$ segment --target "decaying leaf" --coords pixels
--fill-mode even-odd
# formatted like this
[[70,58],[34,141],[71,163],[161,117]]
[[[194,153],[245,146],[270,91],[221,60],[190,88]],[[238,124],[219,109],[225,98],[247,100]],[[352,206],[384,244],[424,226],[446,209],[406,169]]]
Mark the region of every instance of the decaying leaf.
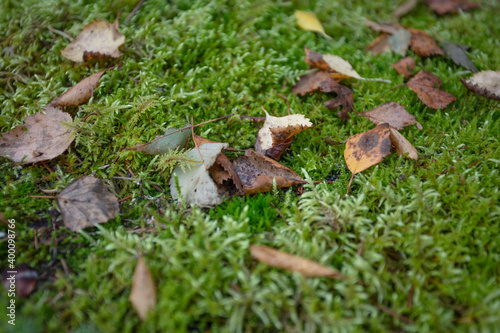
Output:
[[60,106],[64,107],[73,106],[78,106],[87,102],[93,95],[94,91],[98,85],[101,77],[106,71],[106,70],[99,72],[94,74],[84,79],[79,82],[74,86],[63,94],[52,101],[49,105],[55,107]]
[[125,36],[118,31],[119,22],[117,18],[113,24],[106,21],[100,20],[93,21],[86,25],[75,39],[64,49],[60,52],[64,57],[75,62],[81,62],[94,59],[109,58],[116,58],[121,56],[122,54],[118,49],[125,41]]
[[443,15],[451,13],[455,13],[459,11],[457,10],[466,11],[480,7],[479,3],[472,2],[465,0],[426,0],[427,5],[438,15]]
[[416,5],[418,1],[416,0],[408,0],[398,7],[393,13],[393,17],[397,19],[405,15],[413,9]]
[[453,101],[457,100],[454,96],[445,91],[434,88],[437,85],[442,86],[442,82],[438,77],[427,71],[421,70],[409,81],[408,81],[406,85],[415,92],[421,101],[427,106],[435,109],[444,108]]
[[375,39],[366,47],[366,52],[370,52],[374,55],[375,55],[389,51],[393,50],[392,49],[389,39],[391,35],[387,33],[383,33],[380,35]]
[[384,123],[371,130],[351,136],[347,141],[344,156],[349,170],[354,174],[361,172],[374,165],[382,161],[385,157],[389,155],[391,151],[390,126],[386,123]]
[[307,11],[295,10],[295,16],[297,21],[297,25],[302,29],[309,31],[318,32],[327,38],[333,40],[330,36],[326,34],[323,27],[320,22],[317,18],[315,14]]
[[154,155],[159,154],[166,154],[173,150],[174,150],[185,145],[191,133],[191,125],[186,125],[179,129],[174,128],[170,128],[166,130],[165,134],[160,136],[156,136],[154,140],[148,143],[144,144],[136,144],[136,146],[123,149],[126,150],[134,150],[143,152]]
[[405,79],[408,79],[412,74],[413,69],[415,68],[416,64],[414,59],[410,57],[405,57],[397,62],[397,63],[393,64],[393,68],[397,71],[398,74],[403,75]]
[[395,148],[396,152],[400,155],[405,155],[403,154],[408,153],[407,157],[416,160],[418,160],[418,154],[416,149],[415,148],[402,134],[392,127],[390,127],[390,136],[392,143]]
[[2,275],[2,283],[6,291],[15,290],[16,296],[24,298],[28,296],[32,293],[35,288],[39,277],[38,272],[26,264],[22,263],[13,268],[9,270],[16,273],[8,273],[6,270]]
[[48,106],[44,108],[45,113],[39,113],[29,116],[25,120],[24,125],[19,125],[9,132],[3,133],[0,139],[0,155],[22,164],[39,162],[52,159],[62,154],[69,146],[74,139],[73,130],[66,124],[71,124],[72,120],[69,114],[52,107]]
[[349,62],[345,60],[338,56],[329,54],[323,55],[317,52],[305,48],[305,62],[315,68],[327,71],[334,78],[339,81],[345,78],[353,78],[361,80],[370,80],[386,82],[390,82],[389,80],[368,78],[364,78],[359,75],[353,68]]
[[435,55],[444,55],[444,51],[437,45],[435,41],[430,35],[423,31],[418,29],[409,28],[411,35],[410,47],[418,56],[423,57],[427,57]]
[[150,271],[146,263],[142,257],[140,257],[134,272],[131,291],[129,299],[142,321],[146,320],[148,312],[156,305],[156,288]]
[[383,32],[383,33],[392,34],[402,27],[402,26],[396,23],[377,23],[372,21],[368,19],[365,19],[364,23],[368,26],[374,31]]
[[337,93],[337,97],[335,99],[325,102],[324,105],[330,110],[337,108],[340,106],[344,107],[342,109],[337,111],[339,116],[344,122],[350,119],[349,113],[354,112],[354,96],[352,90],[344,86],[338,84],[336,85],[322,85],[321,90],[325,92],[333,91]]
[[[211,142],[200,145],[186,153],[186,158],[197,163],[184,171],[181,165],[177,166],[173,171],[173,175],[170,181],[170,189],[172,197],[179,201],[182,199],[189,205],[212,206],[222,203],[223,198],[219,191],[217,186],[208,172],[215,162],[222,149],[228,147],[227,143],[215,143]],[[176,179],[178,179],[178,183],[180,190],[180,194],[177,190]]]
[[74,181],[60,192],[59,196],[57,197],[64,225],[73,231],[78,231],[88,227],[92,227],[98,224],[107,222],[109,219],[113,219],[119,211],[118,199],[108,190],[101,180],[91,176],[85,176]]
[[328,82],[332,81],[336,83],[326,71],[320,71],[316,71],[303,75],[300,79],[294,86],[292,89],[292,93],[302,96],[308,93],[311,93],[321,88],[322,84],[324,81]]
[[466,88],[474,93],[484,97],[496,100],[500,100],[500,71],[490,71],[482,71],[473,75],[469,80],[461,80],[462,83]]
[[361,114],[371,120],[375,125],[379,125],[387,122],[390,126],[400,130],[407,126],[415,124],[420,131],[422,128],[421,124],[415,120],[415,116],[411,115],[403,106],[395,102],[388,102],[368,111]]
[[217,185],[219,190],[219,193],[223,196],[232,196],[236,194],[240,195],[244,195],[243,186],[239,177],[234,168],[232,163],[222,151],[218,156],[214,164],[210,167],[209,172],[212,178]]
[[304,130],[312,127],[310,120],[303,115],[299,114],[292,115],[281,117],[270,116],[265,110],[266,116],[266,120],[263,126],[258,132],[259,144],[256,144],[256,151],[265,151],[288,140]]
[[458,65],[462,66],[467,69],[473,72],[477,72],[477,69],[465,52],[468,47],[458,44],[446,41],[442,41],[441,44],[446,53],[447,57],[452,60]]
[[235,170],[242,182],[244,191],[247,195],[255,193],[266,192],[273,189],[273,179],[276,179],[276,184],[278,188],[283,188],[306,183],[306,181],[292,170],[270,158],[256,152],[250,149],[245,151],[245,155],[237,158],[233,163]]
[[291,272],[297,272],[306,277],[315,277],[346,278],[345,276],[336,270],[329,268],[307,259],[300,257],[268,247],[260,245],[250,245],[250,251],[253,257],[262,263],[287,270]]
[[403,56],[405,56],[409,46],[412,35],[408,30],[402,28],[397,30],[388,38],[388,41],[392,49],[396,54],[400,54]]

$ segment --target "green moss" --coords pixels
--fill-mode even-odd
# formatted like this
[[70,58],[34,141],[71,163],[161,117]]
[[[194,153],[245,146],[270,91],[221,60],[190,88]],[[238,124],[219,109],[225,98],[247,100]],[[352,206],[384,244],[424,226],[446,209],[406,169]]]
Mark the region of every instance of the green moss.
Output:
[[[440,76],[444,89],[458,98],[444,110],[427,109],[391,67],[400,57],[390,52],[374,56],[363,51],[376,34],[363,24],[364,17],[377,21],[389,20],[399,2],[375,1],[350,2],[314,1],[172,1],[148,0],[128,25],[119,28],[126,37],[122,58],[99,63],[73,64],[59,54],[69,41],[47,29],[51,26],[75,37],[85,24],[95,19],[114,20],[121,4],[121,23],[138,1],[4,1],[0,17],[0,131],[8,131],[88,75],[114,65],[120,66],[105,73],[90,102],[67,110],[74,118],[77,138],[64,155],[45,164],[18,166],[3,158],[0,162],[0,213],[17,220],[17,259],[36,268],[43,277],[31,297],[18,300],[16,328],[0,323],[9,332],[98,332],[206,331],[223,332],[261,331],[266,332],[495,331],[500,324],[500,254],[499,103],[470,94],[459,81],[471,73],[441,57],[422,59],[409,52],[420,68]],[[296,188],[232,199],[213,209],[188,209],[172,202],[168,189],[170,161],[124,149],[164,133],[167,128],[205,121],[230,114],[262,116],[261,105],[273,115],[287,115],[287,103],[280,95],[288,97],[291,112],[305,114],[315,126],[299,134],[281,162],[311,181],[334,180],[330,183],[305,185],[303,195]],[[335,96],[326,94],[301,97],[291,94],[291,87],[308,68],[303,60],[303,47],[345,57],[362,76],[392,80],[392,84],[369,81],[344,80],[354,92],[356,111],[364,111],[390,101],[401,103],[425,128],[419,132],[414,126],[401,131],[420,152],[418,162],[393,155],[354,178],[350,195],[345,195],[350,176],[343,157],[344,145],[330,146],[322,138],[329,137],[340,142],[373,126],[368,119],[355,116],[345,124],[322,104]],[[437,18],[423,2],[400,20],[401,25],[422,29],[437,38],[472,46],[469,56],[479,70],[500,68],[500,27],[497,23],[498,3],[484,0],[483,9]],[[120,216],[107,224],[75,234],[61,225],[56,200],[28,197],[52,189],[60,190],[75,179],[95,172],[120,199],[132,196],[122,202]],[[268,245],[334,267],[349,277],[344,281],[304,277],[257,263],[247,249],[254,243]],[[158,288],[158,303],[146,321],[142,323],[128,300],[134,267],[140,254],[144,254]],[[233,117],[196,128],[198,134],[242,150],[254,146],[257,129],[253,123]],[[334,41],[297,28],[293,14],[296,8],[315,12]],[[381,310],[383,305],[408,319],[401,320]],[[6,246],[0,246],[0,257],[6,258]],[[1,292],[0,303],[7,304],[7,294]],[[142,181],[118,179],[114,177],[138,178]],[[67,276],[61,258],[69,268]]]

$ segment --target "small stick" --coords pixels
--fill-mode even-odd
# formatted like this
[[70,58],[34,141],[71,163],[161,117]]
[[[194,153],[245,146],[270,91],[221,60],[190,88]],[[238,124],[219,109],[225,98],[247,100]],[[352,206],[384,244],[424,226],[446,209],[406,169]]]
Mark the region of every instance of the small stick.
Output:
[[137,13],[141,8],[142,7],[146,0],[141,0],[127,17],[124,21],[123,24],[123,25],[127,25],[131,20]]
[[364,246],[364,242],[363,239],[360,243],[360,245],[358,249],[357,254],[359,256],[361,256],[363,251]]
[[333,184],[333,181],[329,181],[324,180],[320,181],[315,181],[312,183],[316,184],[323,183]]
[[60,258],[61,263],[63,267],[64,273],[67,277],[69,274],[69,269],[67,264],[63,258]]
[[141,181],[141,179],[139,178],[123,177],[117,176],[111,177],[113,179],[130,180],[133,181]]
[[122,199],[118,200],[118,202],[121,202],[126,200],[132,197],[132,194],[130,194],[130,195]]
[[59,30],[55,29],[49,25],[48,28],[49,30],[66,38],[72,42],[75,39],[73,38],[67,34]]
[[234,115],[235,114],[232,114],[224,116],[214,119],[210,120],[194,125],[193,127],[196,127],[201,126],[208,123],[220,120],[227,118],[228,118]]
[[346,194],[347,195],[349,194],[351,185],[352,183],[352,181],[354,177],[355,173],[352,173],[352,175],[348,184],[348,186]]
[[56,199],[59,197],[55,196],[48,196],[32,195],[28,195],[28,197],[35,198],[43,198],[52,199]]
[[411,324],[413,323],[410,319],[405,317],[386,307],[382,305],[377,304],[376,307],[380,310],[394,317],[407,324]]
[[83,117],[85,118],[81,121],[86,122],[87,118],[92,115],[98,116],[98,114],[93,112],[89,114],[85,117]]

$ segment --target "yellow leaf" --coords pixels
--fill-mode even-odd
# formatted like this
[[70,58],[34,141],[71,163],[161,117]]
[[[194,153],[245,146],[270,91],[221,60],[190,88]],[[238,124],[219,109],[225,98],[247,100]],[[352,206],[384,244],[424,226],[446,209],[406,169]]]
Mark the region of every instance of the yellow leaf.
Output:
[[309,31],[318,32],[327,38],[333,41],[333,38],[326,34],[321,24],[314,13],[299,10],[295,10],[295,16],[297,21],[297,25],[302,29]]

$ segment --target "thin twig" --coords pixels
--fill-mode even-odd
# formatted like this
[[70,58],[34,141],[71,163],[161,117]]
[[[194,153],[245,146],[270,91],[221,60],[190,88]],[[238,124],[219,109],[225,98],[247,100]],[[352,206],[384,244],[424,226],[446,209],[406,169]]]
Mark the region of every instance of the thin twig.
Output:
[[123,25],[127,25],[130,21],[137,13],[141,8],[145,2],[147,0],[141,0],[127,17],[124,21],[123,24]]
[[75,39],[73,38],[64,32],[63,32],[59,30],[55,29],[49,25],[48,28],[51,31],[66,38],[72,42]]
[[28,195],[28,197],[35,198],[42,198],[53,199],[57,199],[57,196],[48,196],[32,195]]
[[133,196],[131,193],[130,195],[122,199],[118,200],[118,202],[121,202],[126,200],[132,197]]
[[141,179],[139,178],[123,177],[117,176],[111,177],[113,179],[130,180],[133,181],[141,181]]
[[380,310],[394,317],[407,324],[413,324],[413,322],[408,318],[404,316],[399,314],[393,310],[386,307],[382,305],[378,304],[375,306]]
[[352,175],[348,184],[348,186],[346,194],[347,195],[349,194],[351,185],[352,183],[352,181],[354,177],[355,173],[352,173]]

